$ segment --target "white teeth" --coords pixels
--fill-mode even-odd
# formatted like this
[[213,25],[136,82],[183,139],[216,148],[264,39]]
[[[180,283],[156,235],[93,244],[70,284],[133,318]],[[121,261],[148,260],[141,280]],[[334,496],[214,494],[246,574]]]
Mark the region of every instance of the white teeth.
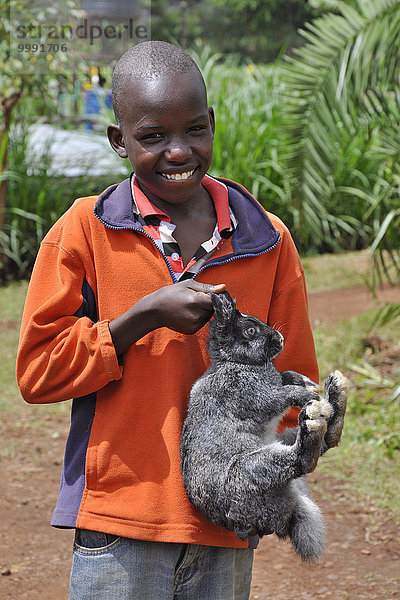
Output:
[[188,172],[172,174],[164,174],[163,172],[163,176],[167,178],[169,180],[179,181],[188,179],[193,173],[194,169]]

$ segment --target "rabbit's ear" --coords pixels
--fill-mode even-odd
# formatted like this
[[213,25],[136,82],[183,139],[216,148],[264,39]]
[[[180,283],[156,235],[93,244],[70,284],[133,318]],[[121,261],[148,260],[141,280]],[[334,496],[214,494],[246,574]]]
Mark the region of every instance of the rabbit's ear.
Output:
[[224,323],[231,321],[235,314],[236,308],[236,300],[232,299],[230,295],[227,291],[225,291],[219,294],[211,293],[211,297],[213,305],[214,311],[214,315],[217,321]]

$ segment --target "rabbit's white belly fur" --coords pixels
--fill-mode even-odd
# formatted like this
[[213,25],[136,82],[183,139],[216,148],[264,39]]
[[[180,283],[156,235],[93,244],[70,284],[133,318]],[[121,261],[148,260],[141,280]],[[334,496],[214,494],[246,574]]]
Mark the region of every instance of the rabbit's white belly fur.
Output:
[[264,432],[262,436],[262,440],[267,444],[276,441],[276,434],[277,428],[282,417],[281,416],[277,416],[264,424]]

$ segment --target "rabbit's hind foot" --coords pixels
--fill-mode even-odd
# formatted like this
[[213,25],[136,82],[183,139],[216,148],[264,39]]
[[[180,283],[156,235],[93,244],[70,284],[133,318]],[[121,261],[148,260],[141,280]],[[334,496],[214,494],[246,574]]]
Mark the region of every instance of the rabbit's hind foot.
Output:
[[329,375],[325,383],[325,398],[331,406],[331,415],[328,421],[328,428],[325,437],[322,451],[323,453],[330,448],[337,446],[340,440],[344,423],[344,418],[347,405],[347,392],[349,382],[340,371],[337,370]]
[[320,398],[320,400],[314,400],[309,403],[305,408],[306,414],[309,419],[315,419],[324,418],[328,419],[331,415],[331,407],[329,402],[325,398]]
[[298,462],[300,469],[300,474],[310,473],[315,469],[321,452],[323,442],[327,429],[327,417],[323,415],[328,413],[327,407],[319,401],[313,401],[300,411],[299,418],[299,428],[297,441],[298,447]]
[[345,409],[346,404],[348,387],[349,383],[348,379],[337,369],[336,371],[330,374],[326,380],[325,385],[325,397],[332,405],[336,405],[340,406],[342,410]]

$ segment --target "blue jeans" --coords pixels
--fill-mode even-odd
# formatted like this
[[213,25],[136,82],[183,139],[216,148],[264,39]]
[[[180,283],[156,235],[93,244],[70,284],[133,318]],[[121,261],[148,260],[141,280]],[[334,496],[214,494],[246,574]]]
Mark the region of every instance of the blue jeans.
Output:
[[189,544],[153,542],[129,539],[85,530],[76,530],[73,563],[72,567],[69,600],[248,600],[250,592],[253,550],[215,547]]

